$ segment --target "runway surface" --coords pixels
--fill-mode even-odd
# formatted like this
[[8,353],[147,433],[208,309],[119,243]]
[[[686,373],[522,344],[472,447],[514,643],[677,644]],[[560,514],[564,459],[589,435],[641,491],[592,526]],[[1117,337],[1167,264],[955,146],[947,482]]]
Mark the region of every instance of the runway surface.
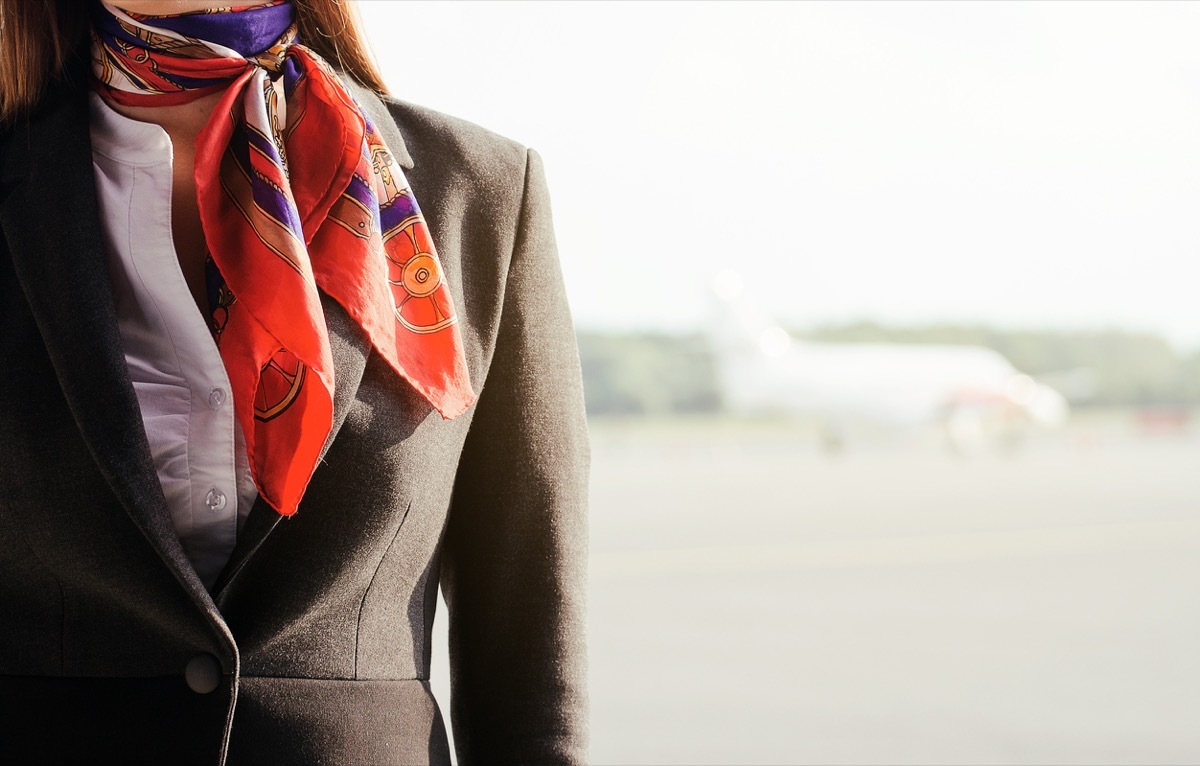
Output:
[[[593,762],[600,764],[1078,764],[1200,762],[1200,478],[1200,438],[1190,433],[1138,433],[1131,418],[1081,418],[1065,432],[1033,440],[1014,454],[951,455],[936,439],[918,437],[855,445],[836,456],[821,454],[805,434],[771,423],[596,424],[593,429],[590,619]],[[435,690],[446,709],[445,654],[435,657]]]

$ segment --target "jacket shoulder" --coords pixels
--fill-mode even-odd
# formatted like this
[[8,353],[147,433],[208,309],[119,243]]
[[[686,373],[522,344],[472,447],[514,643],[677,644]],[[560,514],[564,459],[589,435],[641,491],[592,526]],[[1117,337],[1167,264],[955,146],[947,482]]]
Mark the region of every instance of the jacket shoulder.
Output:
[[528,147],[467,120],[385,95],[382,100],[400,130],[416,168],[434,167],[453,182],[468,184],[482,190],[497,193],[522,189],[528,161]]

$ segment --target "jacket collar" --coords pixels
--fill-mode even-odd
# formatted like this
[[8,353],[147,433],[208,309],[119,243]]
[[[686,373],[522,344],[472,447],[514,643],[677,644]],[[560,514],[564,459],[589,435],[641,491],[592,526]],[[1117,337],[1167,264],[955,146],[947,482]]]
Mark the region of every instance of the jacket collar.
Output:
[[414,166],[414,162],[408,150],[406,143],[387,106],[375,92],[359,84],[347,75],[342,74],[340,79],[353,96],[360,107],[379,131],[393,157],[404,170],[411,170]]

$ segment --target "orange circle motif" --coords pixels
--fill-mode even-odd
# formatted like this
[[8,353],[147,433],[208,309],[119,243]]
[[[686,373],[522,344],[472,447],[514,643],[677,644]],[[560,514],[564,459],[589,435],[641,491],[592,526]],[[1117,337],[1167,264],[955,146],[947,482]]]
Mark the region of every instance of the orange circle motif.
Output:
[[414,297],[425,297],[435,292],[441,283],[441,272],[437,260],[432,256],[426,253],[420,253],[410,258],[404,265],[401,278],[404,288]]
[[385,248],[389,262],[389,279],[395,301],[395,316],[398,322],[409,331],[420,334],[436,333],[457,322],[450,301],[448,286],[425,225],[418,215],[412,215],[394,230],[394,234],[387,238]]

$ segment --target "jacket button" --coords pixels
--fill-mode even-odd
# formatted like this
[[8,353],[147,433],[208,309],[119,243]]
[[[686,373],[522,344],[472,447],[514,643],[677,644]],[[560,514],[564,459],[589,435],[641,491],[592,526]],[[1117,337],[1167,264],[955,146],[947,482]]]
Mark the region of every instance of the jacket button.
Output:
[[202,653],[192,658],[187,664],[184,671],[184,677],[188,687],[194,692],[201,694],[207,694],[217,689],[221,682],[222,672],[218,661],[212,654]]

